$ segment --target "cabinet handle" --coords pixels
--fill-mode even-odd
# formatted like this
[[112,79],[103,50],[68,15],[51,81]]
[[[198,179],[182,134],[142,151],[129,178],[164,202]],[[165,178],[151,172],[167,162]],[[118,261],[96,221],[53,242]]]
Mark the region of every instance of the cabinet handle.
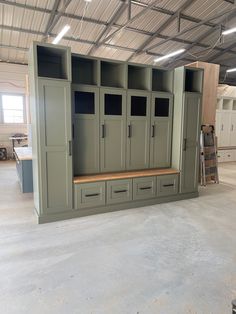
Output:
[[152,133],[151,137],[155,137],[155,125],[152,125]]
[[128,138],[132,137],[131,136],[131,125],[128,125]]
[[234,125],[232,123],[231,127],[231,131],[235,130],[234,129]]
[[187,147],[187,137],[186,139],[185,137],[184,142],[183,150],[186,151]]
[[92,194],[86,194],[85,197],[91,197],[100,195],[100,193],[96,193]]
[[163,187],[167,187],[174,186],[174,184],[164,184]]
[[138,189],[143,190],[149,190],[153,188],[151,187],[141,187]]
[[128,191],[126,190],[116,190],[118,191],[114,191],[114,193],[123,193]]
[[224,129],[224,125],[222,123],[221,130],[222,132]]
[[72,143],[71,139],[68,143],[69,147],[69,156],[72,156]]
[[105,124],[102,124],[102,138],[105,138]]
[[72,137],[74,140],[74,124],[72,124]]

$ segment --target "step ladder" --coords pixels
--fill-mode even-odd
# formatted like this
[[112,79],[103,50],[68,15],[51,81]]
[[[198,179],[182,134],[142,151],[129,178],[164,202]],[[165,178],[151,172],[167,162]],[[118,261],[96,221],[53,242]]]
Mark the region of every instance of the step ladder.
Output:
[[218,169],[217,150],[217,140],[215,134],[215,130],[213,125],[202,125],[201,127],[200,142],[200,169],[201,185],[205,185],[209,182],[219,183]]

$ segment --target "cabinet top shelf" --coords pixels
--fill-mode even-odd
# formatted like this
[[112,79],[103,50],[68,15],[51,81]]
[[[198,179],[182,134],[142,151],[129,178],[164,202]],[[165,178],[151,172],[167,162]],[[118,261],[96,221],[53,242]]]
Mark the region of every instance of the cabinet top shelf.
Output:
[[152,169],[135,171],[123,172],[117,172],[101,174],[89,175],[76,176],[73,180],[75,184],[93,182],[109,180],[125,179],[132,178],[140,177],[157,176],[163,175],[178,174],[179,172],[178,170],[171,168],[166,168],[164,169]]

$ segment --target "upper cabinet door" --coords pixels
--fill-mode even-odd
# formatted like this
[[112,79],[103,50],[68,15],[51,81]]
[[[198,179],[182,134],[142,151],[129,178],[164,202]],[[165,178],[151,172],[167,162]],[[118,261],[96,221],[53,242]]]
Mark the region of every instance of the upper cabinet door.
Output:
[[73,154],[74,174],[77,175],[81,174],[98,173],[99,171],[99,89],[95,87],[89,87],[77,85],[72,85],[72,93],[73,115]]
[[39,79],[39,104],[38,108],[39,112],[40,126],[41,167],[42,175],[40,181],[42,193],[42,208],[44,213],[51,213],[62,212],[72,209],[72,156],[71,111],[71,101],[70,82],[43,79]]
[[180,185],[180,192],[183,193],[193,192],[197,191],[198,187],[198,176],[199,170],[198,166],[199,164],[199,148],[200,126],[201,100],[201,95],[195,94],[186,93],[184,101],[184,111],[183,128],[182,149]]
[[125,159],[126,137],[126,91],[117,89],[105,88],[101,88],[100,91],[100,164],[102,172],[114,171],[118,171],[125,170]]
[[128,91],[127,100],[127,158],[127,169],[144,169],[149,167],[150,141],[150,93],[146,92],[132,91],[134,92]]
[[173,101],[173,95],[166,93],[152,93],[151,116],[151,127],[150,158],[150,168],[159,168],[170,167],[171,161],[171,151],[172,129],[172,123]]

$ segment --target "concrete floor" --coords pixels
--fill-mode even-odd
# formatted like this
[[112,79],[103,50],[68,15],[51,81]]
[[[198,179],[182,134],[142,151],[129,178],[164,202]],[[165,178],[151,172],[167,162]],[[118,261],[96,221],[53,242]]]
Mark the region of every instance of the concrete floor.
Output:
[[0,313],[5,314],[166,314],[222,314],[231,313],[231,300],[236,297],[236,163],[221,166],[220,172],[222,181],[221,185],[210,185],[200,190],[200,198],[105,214],[41,225],[37,225],[33,210],[32,194],[22,195],[19,190],[14,164],[10,162],[0,162]]

